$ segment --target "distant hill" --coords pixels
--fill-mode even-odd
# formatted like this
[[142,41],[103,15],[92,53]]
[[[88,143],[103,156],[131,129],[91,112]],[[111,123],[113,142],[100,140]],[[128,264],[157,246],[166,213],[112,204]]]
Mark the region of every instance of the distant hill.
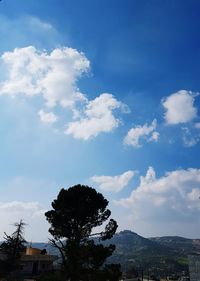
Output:
[[[158,275],[158,274],[162,275],[166,274],[166,272],[170,273],[186,271],[188,270],[186,250],[183,251],[184,244],[183,243],[179,250],[178,245],[174,250],[173,245],[171,245],[159,242],[155,238],[149,239],[143,237],[133,232],[129,231],[122,231],[114,236],[108,243],[112,243],[116,245],[116,250],[112,257],[110,258],[110,262],[120,263],[124,270],[131,270],[133,267],[139,270],[144,270],[147,275],[149,270],[154,274]],[[188,244],[186,244],[186,248],[188,249]]]
[[177,236],[165,236],[163,237],[157,237],[149,238],[151,241],[159,243],[159,244],[167,247],[172,249],[178,254],[184,255],[193,254],[200,254],[200,239],[190,239]]
[[[104,242],[104,244],[116,244],[116,249],[113,255],[108,261],[112,263],[120,263],[124,271],[134,268],[140,271],[143,270],[146,275],[149,271],[153,274],[164,276],[165,274],[174,273],[178,273],[188,270],[188,263],[187,258],[188,254],[194,253],[196,254],[200,253],[200,239],[189,239],[175,236],[157,237],[149,238],[145,238],[133,232],[128,230],[124,230],[114,235],[112,239]],[[42,243],[33,243],[31,246],[41,248],[46,248],[50,254],[58,254],[55,248],[50,245]]]

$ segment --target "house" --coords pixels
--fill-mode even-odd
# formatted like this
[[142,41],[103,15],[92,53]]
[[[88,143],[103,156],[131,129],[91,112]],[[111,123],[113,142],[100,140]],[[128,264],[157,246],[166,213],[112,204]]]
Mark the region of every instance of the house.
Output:
[[45,249],[43,250],[35,248],[30,247],[28,248],[27,248],[25,253],[21,256],[20,262],[20,266],[19,271],[20,269],[21,274],[26,275],[35,275],[40,274],[54,270],[53,269],[53,264],[54,262],[57,258],[57,256],[47,254],[46,250]]

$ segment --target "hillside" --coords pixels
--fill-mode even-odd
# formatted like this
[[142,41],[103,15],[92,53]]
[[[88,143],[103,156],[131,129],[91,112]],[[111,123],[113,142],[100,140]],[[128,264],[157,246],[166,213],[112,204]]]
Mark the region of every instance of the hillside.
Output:
[[165,246],[172,249],[177,253],[179,254],[186,255],[195,253],[195,254],[199,253],[200,255],[200,239],[190,239],[177,236],[166,236],[162,237],[155,237],[149,238],[151,241],[156,242],[163,246]]
[[[179,247],[173,248],[173,244],[162,243],[155,239],[148,239],[141,236],[133,232],[129,231],[122,231],[114,236],[109,242],[116,245],[116,250],[114,254],[110,259],[110,262],[114,262],[121,263],[123,269],[128,270],[134,267],[140,270],[143,269],[146,274],[150,271],[156,275],[160,274],[163,275],[167,272],[170,273],[186,271],[188,270],[186,249],[188,249],[188,240],[186,244],[182,243],[180,249]],[[172,237],[172,242],[174,241]]]
[[[118,233],[110,240],[103,243],[108,244],[116,244],[116,249],[113,255],[109,260],[109,262],[114,263],[121,263],[123,270],[130,270],[134,268],[140,271],[143,270],[146,275],[149,271],[154,274],[163,276],[167,273],[178,273],[188,270],[187,259],[187,255],[193,253],[200,253],[200,239],[190,239],[179,237],[169,237],[171,236],[161,237],[145,238],[131,231],[126,230]],[[33,247],[46,248],[50,253],[54,254],[56,253],[56,249],[49,245],[42,243],[33,243]]]

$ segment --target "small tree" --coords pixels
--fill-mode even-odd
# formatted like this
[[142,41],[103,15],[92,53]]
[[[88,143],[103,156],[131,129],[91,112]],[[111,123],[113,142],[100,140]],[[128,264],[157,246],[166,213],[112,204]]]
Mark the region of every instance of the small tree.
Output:
[[97,236],[100,241],[110,239],[115,233],[117,228],[117,224],[115,220],[111,219],[105,227],[105,230],[97,233],[92,232],[95,227],[100,226],[110,217],[111,211],[107,209],[108,201],[103,196],[94,189],[90,187],[81,185],[77,185],[66,189],[62,189],[58,195],[57,199],[52,202],[53,209],[45,213],[47,219],[51,226],[49,231],[55,238],[50,240],[54,245],[60,251],[64,267],[71,281],[79,281],[81,275],[81,280],[93,280],[94,272],[96,277],[98,271],[100,272],[105,259],[111,255],[115,249],[115,245],[104,246],[100,244],[95,244],[91,237]]
[[10,273],[14,271],[18,268],[22,252],[25,250],[25,246],[26,242],[23,236],[25,223],[24,223],[21,219],[19,223],[15,223],[14,225],[16,228],[15,232],[13,232],[10,236],[6,233],[4,233],[4,237],[5,241],[0,245],[0,251],[5,255],[5,259],[3,263],[1,265],[1,272],[2,270],[6,273]]

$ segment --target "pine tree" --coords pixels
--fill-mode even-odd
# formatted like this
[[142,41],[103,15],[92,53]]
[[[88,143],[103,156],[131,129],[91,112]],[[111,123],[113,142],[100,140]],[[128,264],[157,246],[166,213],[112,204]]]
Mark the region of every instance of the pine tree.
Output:
[[5,258],[4,262],[1,265],[1,271],[3,270],[4,272],[9,273],[14,271],[18,268],[20,260],[21,255],[25,249],[26,247],[25,248],[26,241],[23,236],[24,234],[24,230],[25,224],[21,219],[19,223],[15,223],[14,225],[16,229],[10,236],[6,233],[4,233],[4,237],[5,241],[0,245],[0,250],[3,255],[4,253]]
[[101,275],[103,272],[103,265],[107,257],[111,256],[115,249],[114,245],[103,246],[102,244],[96,243],[90,238],[96,236],[99,241],[110,239],[115,233],[117,228],[117,224],[115,220],[111,219],[107,224],[104,231],[94,233],[93,230],[107,221],[111,214],[111,210],[107,209],[108,202],[101,193],[90,187],[81,185],[77,185],[66,189],[62,189],[58,195],[57,199],[52,202],[53,209],[45,213],[48,221],[51,225],[49,231],[55,238],[50,240],[60,252],[63,261],[63,265],[71,281],[88,280],[98,280],[97,275]]

